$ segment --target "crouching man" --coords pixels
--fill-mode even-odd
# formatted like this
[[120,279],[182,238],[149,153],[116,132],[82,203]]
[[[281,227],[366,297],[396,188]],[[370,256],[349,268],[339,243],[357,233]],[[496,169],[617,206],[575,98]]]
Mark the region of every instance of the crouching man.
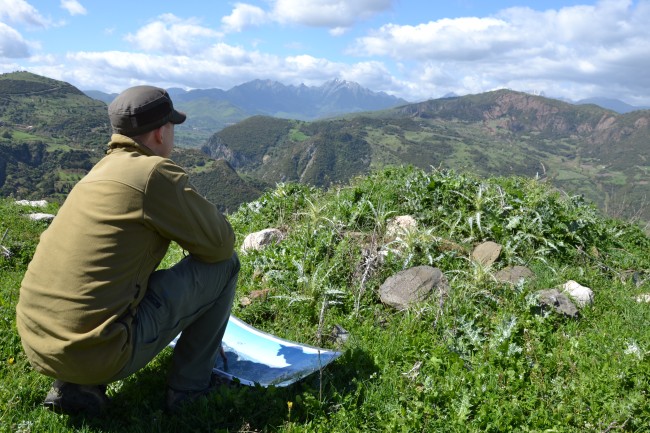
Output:
[[[189,184],[186,172],[169,159],[174,143],[174,126],[185,121],[186,115],[175,109],[166,90],[150,86],[137,86],[125,90],[107,108],[113,132],[107,153],[71,191],[52,223],[44,232],[22,282],[17,309],[17,326],[26,355],[36,370],[55,379],[44,405],[58,412],[98,414],[107,406],[106,384],[127,377],[145,366],[182,331],[174,350],[168,381],[166,404],[169,411],[211,390],[211,374],[231,310],[239,269],[239,261],[233,249],[235,238],[230,224],[221,213]],[[171,241],[175,241],[190,254],[170,269],[156,270]]]

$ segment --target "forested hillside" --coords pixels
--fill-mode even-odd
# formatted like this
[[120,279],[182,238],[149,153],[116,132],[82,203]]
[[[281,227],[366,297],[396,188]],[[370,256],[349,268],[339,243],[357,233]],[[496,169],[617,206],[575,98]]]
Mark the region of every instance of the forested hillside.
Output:
[[0,166],[0,195],[5,196],[11,195],[22,198],[64,197],[70,189],[102,155],[102,149],[109,132],[109,127],[105,104],[91,99],[69,84],[25,72],[0,75]]
[[[179,147],[172,157],[188,170],[201,191],[225,209],[235,209],[267,187],[288,180],[323,186],[344,182],[355,176],[389,165],[412,165],[420,168],[439,167],[472,172],[482,176],[505,175],[523,175],[549,182],[569,195],[582,194],[609,215],[647,222],[650,218],[647,202],[650,190],[650,111],[644,110],[621,114],[592,105],[574,105],[556,100],[507,90],[501,90],[482,94],[432,100],[385,110],[353,114],[334,119],[309,122],[264,116],[252,116],[213,135],[202,147],[203,153]],[[70,189],[104,153],[110,132],[104,103],[90,98],[69,84],[24,72],[0,75],[0,195],[21,198],[49,198],[62,201]],[[212,159],[225,159],[229,164],[213,164]],[[228,187],[218,187],[226,178]],[[250,85],[269,85],[261,81]],[[247,88],[237,89],[242,95]]]
[[[325,186],[333,182],[343,182],[355,175],[368,173],[371,169],[393,164],[410,164],[423,168],[434,166],[474,172],[483,175],[523,175],[548,181],[570,194],[583,194],[613,216],[650,220],[650,212],[646,199],[650,194],[648,172],[650,165],[650,111],[638,111],[622,115],[593,105],[574,105],[555,100],[511,91],[503,90],[478,95],[434,100],[381,111],[346,116],[342,118],[308,123],[295,121],[288,126],[286,121],[269,118],[251,123],[241,123],[227,128],[212,137],[204,149],[214,157],[228,159],[240,172],[272,182],[287,180],[306,181]],[[268,140],[248,140],[250,136],[268,137],[273,143]],[[288,129],[283,135],[276,135],[280,128]]]
[[[66,83],[25,72],[0,74],[0,196],[10,196],[20,199],[45,199],[62,202],[76,182],[104,155],[111,132],[105,103],[88,97],[78,89]],[[177,149],[172,156],[179,164],[188,170],[198,189],[224,210],[236,209],[243,201],[254,199],[261,193],[254,184],[243,180],[226,164],[213,163],[211,159],[197,150]]]

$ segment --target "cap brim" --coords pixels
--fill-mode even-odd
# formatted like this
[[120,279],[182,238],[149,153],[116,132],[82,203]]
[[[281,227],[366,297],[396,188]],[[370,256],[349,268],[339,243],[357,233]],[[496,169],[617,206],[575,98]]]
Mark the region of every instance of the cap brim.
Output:
[[172,114],[169,121],[174,124],[179,124],[183,123],[186,119],[186,114],[182,112],[176,111],[178,110],[173,110]]

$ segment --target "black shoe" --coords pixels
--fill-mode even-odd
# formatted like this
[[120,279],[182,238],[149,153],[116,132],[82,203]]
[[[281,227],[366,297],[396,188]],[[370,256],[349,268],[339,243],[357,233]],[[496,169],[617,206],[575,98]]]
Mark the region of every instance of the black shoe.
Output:
[[43,405],[47,408],[57,413],[62,413],[72,415],[83,413],[92,416],[98,416],[103,412],[109,403],[109,399],[106,395],[106,385],[81,385],[61,381],[55,380],[44,401]]
[[237,383],[230,381],[219,375],[212,373],[209,386],[203,390],[189,391],[178,391],[168,387],[166,398],[166,410],[170,413],[174,413],[180,410],[182,406],[197,400],[202,397],[207,395],[223,386],[236,387]]

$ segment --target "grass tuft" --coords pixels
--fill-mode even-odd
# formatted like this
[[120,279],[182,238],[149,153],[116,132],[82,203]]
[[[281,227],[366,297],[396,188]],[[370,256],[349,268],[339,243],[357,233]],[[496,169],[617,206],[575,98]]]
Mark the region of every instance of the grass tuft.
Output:
[[[647,431],[650,424],[650,359],[649,304],[636,301],[638,295],[650,292],[650,239],[634,224],[602,217],[593,206],[578,197],[567,197],[535,180],[514,177],[482,179],[450,171],[392,167],[326,190],[295,184],[281,184],[229,216],[240,242],[251,232],[275,226],[286,235],[280,243],[241,255],[242,267],[234,314],[255,326],[279,336],[309,344],[336,347],[330,332],[336,324],[349,332],[342,357],[326,369],[289,388],[224,389],[173,417],[162,412],[169,349],[138,374],[110,386],[113,403],[108,414],[98,419],[70,418],[49,413],[39,406],[51,381],[32,371],[21,349],[13,317],[20,281],[44,224],[28,221],[23,210],[7,200],[0,201],[1,232],[9,231],[1,244],[16,254],[1,258],[0,305],[0,431],[147,432],[151,431],[280,432],[442,431],[449,432],[556,431],[560,432]],[[378,289],[385,279],[403,269],[420,265],[440,267],[451,285],[448,294],[399,313],[380,303]],[[596,302],[582,309],[577,320],[536,308],[536,291],[560,286],[570,279],[593,289]],[[472,247],[488,239],[504,246],[500,259],[492,265],[480,265],[469,258]],[[508,265],[526,265],[536,277],[513,285],[497,281],[493,274]],[[417,226],[386,234],[390,218],[409,214],[417,220]],[[161,266],[168,267],[184,255],[174,244]]]

